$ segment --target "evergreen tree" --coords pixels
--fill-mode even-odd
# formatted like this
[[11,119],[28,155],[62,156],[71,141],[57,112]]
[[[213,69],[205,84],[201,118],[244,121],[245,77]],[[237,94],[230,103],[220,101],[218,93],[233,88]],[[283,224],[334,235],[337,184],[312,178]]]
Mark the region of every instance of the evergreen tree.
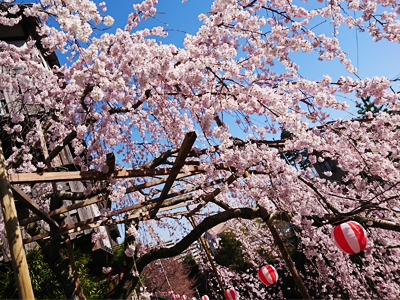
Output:
[[361,100],[362,101],[361,103],[357,101],[356,103],[356,107],[360,109],[357,112],[359,115],[364,117],[366,116],[366,112],[372,112],[374,116],[375,115],[381,111],[388,112],[387,108],[387,104],[381,105],[377,105],[372,101],[370,96],[366,96],[368,97],[362,97]]

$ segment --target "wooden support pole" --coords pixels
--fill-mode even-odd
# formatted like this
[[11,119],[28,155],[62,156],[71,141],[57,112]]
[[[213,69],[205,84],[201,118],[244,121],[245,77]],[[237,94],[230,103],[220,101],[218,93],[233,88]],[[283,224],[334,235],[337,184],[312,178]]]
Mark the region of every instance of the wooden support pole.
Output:
[[[205,240],[204,240],[203,236],[200,236],[199,240],[200,240],[202,246],[206,253],[207,258],[210,263],[216,278],[223,294],[225,293],[225,289],[221,279],[219,275],[214,262],[211,255]],[[192,215],[189,218],[192,224],[192,225],[194,229],[197,225],[197,223]],[[190,213],[190,210],[188,206],[187,205],[187,209]]]
[[[131,193],[135,191],[150,187],[161,184],[167,181],[168,177],[166,177],[164,178],[151,181],[138,185],[133,186],[126,189],[126,194]],[[197,174],[200,172],[191,172],[188,174],[180,174],[175,178],[178,179],[189,177]]]
[[12,260],[12,265],[20,299],[26,299],[33,300],[34,296],[25,253],[23,245],[22,237],[13,196],[8,178],[1,142],[0,143],[0,198],[5,226]]
[[164,186],[160,196],[160,200],[157,203],[155,208],[150,214],[152,217],[156,215],[163,202],[164,198],[168,195],[169,191],[173,184],[181,169],[185,162],[186,158],[192,147],[198,135],[194,132],[190,132],[186,134],[183,142],[177,156],[172,169]]
[[[75,283],[76,288],[74,292],[73,298],[83,299],[86,300],[80,283],[73,253],[71,242],[68,234],[64,235],[65,243],[69,255],[69,259]],[[23,200],[30,208],[38,216],[42,218],[47,222],[48,222],[52,229],[57,231],[61,227],[45,212],[41,211],[37,205],[26,195],[20,190],[20,192],[17,187],[13,187],[13,190],[17,191]],[[51,163],[52,158],[50,158],[45,140],[42,135],[41,140],[42,148],[48,170],[51,172],[53,171]],[[51,183],[53,191],[56,192],[57,188],[56,181]],[[61,226],[65,227],[65,218],[62,218],[60,221]],[[37,127],[40,128],[40,121]],[[60,149],[61,152],[63,148]],[[64,147],[67,143],[63,146]]]
[[277,245],[288,268],[302,297],[304,299],[311,299],[307,289],[304,284],[286,248],[281,238],[280,237],[279,233],[273,223],[274,219],[270,217],[266,222],[267,225],[271,232],[275,242]]
[[[76,289],[75,289],[73,297],[74,299],[76,298],[85,300],[86,298],[84,295],[81,285],[79,280],[78,273],[74,257],[71,242],[68,234],[64,234],[64,239],[68,254],[71,267],[71,270],[73,274]],[[65,220],[63,217],[60,222],[61,226],[65,227]]]
[[35,202],[18,187],[14,186],[12,189],[16,199],[20,201],[28,208],[40,218],[42,219],[49,224],[52,230],[58,230],[59,226],[57,222],[50,217],[47,212],[43,211]]

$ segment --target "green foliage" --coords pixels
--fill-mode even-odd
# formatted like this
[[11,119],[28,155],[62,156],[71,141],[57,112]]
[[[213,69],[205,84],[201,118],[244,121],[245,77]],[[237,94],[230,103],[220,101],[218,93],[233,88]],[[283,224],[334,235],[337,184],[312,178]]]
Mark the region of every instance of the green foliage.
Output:
[[89,269],[87,265],[91,260],[90,254],[86,254],[82,252],[78,249],[74,249],[74,256],[78,272],[79,279],[84,293],[87,299],[98,299],[103,297],[109,290],[109,280],[102,280],[103,274],[99,277],[91,274]]
[[366,96],[368,97],[362,97],[361,99],[362,103],[358,102],[356,102],[356,107],[360,109],[356,112],[361,116],[365,116],[368,111],[372,112],[373,114],[374,115],[375,115],[381,111],[388,112],[387,107],[386,109],[387,104],[378,106],[372,101],[370,96]]
[[121,273],[125,268],[126,263],[127,265],[127,260],[126,262],[127,257],[125,254],[125,241],[120,244],[116,246],[113,247],[113,249],[114,255],[110,263],[110,265],[113,269],[115,274],[116,273]]
[[[30,276],[35,297],[39,299],[65,299],[65,296],[63,288],[54,275],[48,265],[43,259],[43,255],[40,249],[37,248],[30,251],[26,254]],[[0,286],[2,287],[0,290],[0,298],[5,299],[18,299],[18,293],[13,273],[11,262],[0,264]]]
[[183,262],[188,265],[192,267],[197,266],[198,266],[198,265],[195,258],[194,258],[192,254],[189,254],[185,256]]
[[229,231],[225,231],[219,235],[220,241],[220,247],[217,251],[216,256],[216,262],[221,265],[229,268],[233,270],[240,271],[244,272],[244,271],[252,266],[248,260],[247,256],[243,253],[242,248],[242,243],[238,240],[236,238],[235,234]]
[[[35,248],[26,254],[30,276],[35,297],[38,299],[65,299],[66,297],[62,286],[52,272],[48,264],[44,261],[42,252],[39,248]],[[100,282],[101,278],[90,274],[90,270],[86,266],[91,259],[89,254],[83,254],[79,249],[74,249],[74,255],[80,281],[82,288],[87,299],[99,299],[109,291],[109,281],[104,281]],[[18,293],[13,273],[11,262],[0,264],[0,299],[18,299]]]

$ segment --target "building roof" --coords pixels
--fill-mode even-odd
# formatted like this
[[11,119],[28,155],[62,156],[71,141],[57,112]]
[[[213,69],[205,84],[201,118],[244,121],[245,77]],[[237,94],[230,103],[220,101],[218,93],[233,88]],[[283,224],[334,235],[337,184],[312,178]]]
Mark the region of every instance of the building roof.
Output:
[[[30,35],[36,41],[36,45],[38,49],[42,52],[49,63],[51,69],[54,66],[61,66],[56,55],[54,52],[48,53],[48,49],[44,49],[42,45],[42,39],[45,37],[38,35],[36,28],[40,22],[38,18],[30,16],[29,17],[25,16],[22,12],[24,8],[28,7],[32,4],[19,4],[19,6],[22,9],[15,15],[8,13],[6,17],[14,18],[19,16],[23,16],[21,20],[18,24],[22,25],[20,26],[16,25],[11,27],[2,25],[0,23],[0,40],[9,41],[18,39],[18,38],[26,40]],[[16,4],[0,4],[0,11],[7,10],[9,6],[13,6]]]

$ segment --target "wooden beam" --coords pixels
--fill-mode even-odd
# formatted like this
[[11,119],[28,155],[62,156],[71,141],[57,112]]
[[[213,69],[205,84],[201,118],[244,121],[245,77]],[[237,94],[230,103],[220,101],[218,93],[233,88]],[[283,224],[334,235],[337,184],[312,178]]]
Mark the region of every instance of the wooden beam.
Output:
[[0,140],[0,199],[5,227],[12,261],[14,276],[18,290],[19,299],[35,299],[30,278],[23,242],[16,209],[10,184],[8,180],[6,165],[1,143]]
[[[77,297],[80,299],[85,299],[79,280],[75,260],[73,255],[72,246],[68,235],[64,235],[64,242],[67,248],[69,256],[70,263],[74,278],[76,288],[72,297],[73,298]],[[52,219],[46,213],[41,211],[33,201],[28,201],[31,200],[27,195],[19,193],[21,196],[21,200],[24,199],[29,202],[24,202],[29,206],[31,204],[30,209],[35,212],[37,216],[42,218],[49,223],[52,230],[58,230],[59,228],[58,224]],[[39,138],[41,139],[41,144],[45,159],[48,171],[51,172],[53,171],[50,157],[48,153],[47,146],[45,141],[43,135]],[[55,182],[51,183],[53,191],[57,191],[57,187]],[[65,218],[60,220],[61,226],[65,226]],[[38,128],[42,131],[39,120],[37,121]],[[15,191],[18,191],[18,187],[16,187]]]
[[15,186],[12,189],[16,199],[20,201],[28,208],[39,217],[49,224],[52,230],[56,230],[59,229],[59,224],[49,216],[49,214],[41,209],[40,208],[33,200],[29,198],[29,196],[24,193],[19,187]]
[[[100,202],[105,200],[105,196],[97,196],[90,199],[76,203],[66,207],[62,207],[58,209],[46,213],[50,216],[56,215],[87,206],[95,203]],[[110,216],[114,216],[120,214],[152,204],[157,202],[161,198],[155,198],[142,203],[135,204],[115,211],[111,212]],[[37,216],[31,216],[33,217],[26,218],[19,221],[22,227],[23,226],[36,221],[40,220],[41,218]],[[193,191],[193,187],[176,193],[169,194],[165,199],[171,198]]]
[[[90,198],[90,199],[75,203],[69,206],[59,208],[59,209],[54,210],[47,213],[50,217],[54,215],[58,215],[72,210],[81,208],[95,203],[100,202],[105,200],[105,196],[97,196]],[[33,216],[28,218],[20,220],[19,222],[21,226],[24,226],[32,222],[34,222],[40,220],[41,218],[37,216]]]
[[[142,203],[134,204],[134,205],[119,209],[115,211],[111,212],[109,216],[114,216],[130,211],[144,207],[158,202],[160,198],[155,198]],[[171,197],[172,199],[172,196]]]
[[176,178],[184,164],[187,156],[192,148],[193,145],[198,135],[194,132],[190,132],[186,134],[173,166],[173,168],[164,186],[161,194],[160,199],[157,203],[155,208],[150,214],[151,216],[155,216],[160,208],[164,198],[166,197]]
[[[45,135],[46,135],[41,126],[41,124],[40,120],[36,120],[36,123],[38,130],[42,131],[42,133],[44,134],[40,135],[40,140],[41,146],[45,160],[47,167],[48,172],[53,172],[51,162],[49,159],[49,155],[47,145],[45,139]],[[51,183],[53,191],[55,191],[57,190],[57,186],[55,182],[54,182],[52,183]]]
[[[164,178],[163,178],[156,180],[150,181],[142,184],[130,187],[126,189],[126,194],[131,193],[135,191],[150,187],[161,184],[167,181],[168,177]],[[190,174],[180,174],[175,178],[178,179],[179,179],[192,176],[202,172],[203,171],[197,171],[193,172],[190,172]]]
[[[103,217],[101,216],[93,218],[63,227],[60,231],[56,232],[45,233],[28,238],[24,239],[24,243],[29,243],[34,242],[38,240],[48,238],[52,238],[57,236],[79,232],[84,230],[96,228],[102,226],[108,226],[122,223],[128,220],[134,219],[140,217],[144,220],[148,220],[152,218],[148,215],[145,215],[141,212],[126,217],[122,217],[115,219],[110,219],[103,221],[101,221]],[[184,207],[188,205],[197,203],[197,200],[190,203],[182,203],[169,207],[161,208],[159,211],[161,212],[179,208]],[[173,215],[177,215],[188,214],[188,212],[176,212],[178,213],[164,215],[160,215],[152,219],[159,219],[165,217],[169,217]]]
[[[59,172],[33,173],[18,173],[10,174],[9,177],[10,183],[14,184],[33,183],[53,182],[72,181],[99,180],[105,180],[109,178],[118,178],[141,177],[150,177],[160,175],[169,175],[174,168],[161,168],[159,169],[147,169],[143,170],[129,169],[116,171],[112,172],[109,176],[105,173],[97,171],[81,171]],[[198,166],[189,166],[189,172],[195,172],[204,171]],[[179,169],[178,172],[184,174],[184,172]]]
[[[194,173],[199,173],[206,172],[199,166],[187,166],[186,173],[181,169],[176,170],[173,168],[145,169],[126,169],[112,172],[109,176],[105,173],[97,171],[81,171],[59,172],[31,173],[19,173],[9,174],[9,182],[12,184],[36,183],[51,182],[76,181],[93,180],[105,180],[109,178],[151,177],[161,175],[168,175],[172,172],[177,172],[177,174],[186,174],[187,172]],[[214,165],[215,169],[224,170],[230,170],[230,168],[222,163]]]
[[194,132],[190,132],[185,135],[185,136],[184,140],[180,149],[177,156],[172,169],[165,184],[163,188],[163,190],[160,196],[161,198],[166,197],[176,178],[184,164],[187,156],[191,149],[197,137],[196,133]]
[[60,146],[56,146],[46,159],[46,164],[50,163],[52,159],[58,155],[65,147],[68,144],[74,139],[77,135],[76,131],[72,131],[71,133],[66,136],[62,142],[62,145]]
[[[57,215],[66,212],[99,202],[104,201],[106,196],[97,196],[90,199],[76,203],[66,207],[62,207],[58,209],[48,212],[49,216]],[[196,190],[207,187],[224,182],[224,179],[218,179],[213,181],[173,193],[167,195],[164,200],[189,193]],[[145,202],[126,207],[112,212],[111,217],[116,215],[152,204],[157,202],[162,198],[158,197],[159,198],[152,199]],[[32,222],[40,220],[41,218],[37,216],[33,216],[25,219],[19,220],[20,225],[24,226]],[[136,188],[141,187],[142,188],[152,186],[147,184],[157,183],[158,185],[159,180],[156,180],[140,185],[130,188]],[[191,175],[180,174],[177,178],[181,178],[186,177]],[[161,180],[167,180],[165,178]]]

